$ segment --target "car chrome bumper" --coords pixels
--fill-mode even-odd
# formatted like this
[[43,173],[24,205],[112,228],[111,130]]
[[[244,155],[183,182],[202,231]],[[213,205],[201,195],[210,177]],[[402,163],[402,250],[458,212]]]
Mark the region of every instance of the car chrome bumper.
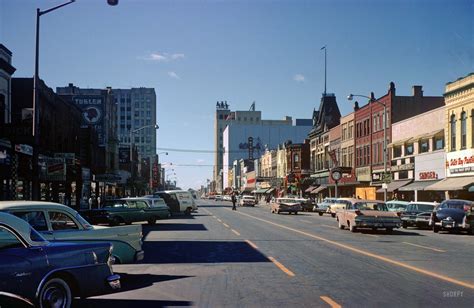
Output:
[[361,221],[355,221],[355,223],[356,227],[369,228],[400,228],[401,223],[397,222],[379,222]]
[[108,277],[107,278],[107,282],[110,287],[114,290],[120,289],[121,288],[120,277],[118,274],[115,274]]

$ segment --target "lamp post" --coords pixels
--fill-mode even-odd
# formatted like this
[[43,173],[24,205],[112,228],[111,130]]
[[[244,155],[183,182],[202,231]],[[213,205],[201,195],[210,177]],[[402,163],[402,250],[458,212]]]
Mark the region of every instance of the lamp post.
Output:
[[142,130],[150,127],[154,127],[155,129],[159,129],[159,126],[156,124],[150,124],[152,125],[147,125],[136,129],[134,130],[130,130],[130,155],[131,181],[131,189],[133,186],[134,175],[133,156],[133,134],[134,134]]
[[[384,135],[383,152],[383,160],[384,166],[383,183],[385,184],[386,177],[387,171],[387,107],[386,103],[380,101],[368,96],[355,94],[351,94],[346,98],[350,101],[353,100],[353,97],[363,97],[369,99],[370,103],[375,102],[383,106],[384,110],[384,130],[383,137]],[[387,186],[383,184],[384,192],[384,202],[388,201],[387,200]]]
[[[67,5],[74,3],[76,0],[72,0],[43,11],[38,8],[37,7],[36,16],[35,51],[35,67],[33,81],[33,117],[32,126],[33,144],[32,167],[32,200],[40,200],[39,170],[38,165],[40,133],[40,116],[39,93],[38,87],[39,85],[39,42],[40,20],[41,16],[56,10]],[[118,0],[107,0],[109,5],[113,6],[118,4]]]

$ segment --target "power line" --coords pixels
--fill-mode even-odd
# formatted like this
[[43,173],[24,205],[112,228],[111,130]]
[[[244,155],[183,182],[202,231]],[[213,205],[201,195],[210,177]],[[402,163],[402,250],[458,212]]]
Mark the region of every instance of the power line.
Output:
[[[156,150],[172,152],[182,152],[201,153],[207,153],[211,154],[218,153],[222,154],[225,153],[248,153],[248,149],[239,150],[225,151],[205,150],[193,149],[189,149],[169,148],[164,148],[158,147],[160,148],[156,148]],[[253,149],[262,152],[264,152],[264,150],[260,149],[261,150],[255,149]]]

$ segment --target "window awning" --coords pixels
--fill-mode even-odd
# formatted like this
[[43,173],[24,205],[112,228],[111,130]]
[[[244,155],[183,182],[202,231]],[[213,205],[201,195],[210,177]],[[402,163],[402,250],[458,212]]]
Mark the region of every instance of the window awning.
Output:
[[463,190],[469,188],[467,187],[474,184],[474,177],[453,177],[451,178],[446,178],[432,185],[428,186],[425,190],[436,191],[450,191]]
[[259,188],[261,189],[257,189],[255,192],[255,193],[260,194],[264,193],[269,189],[267,188]]
[[317,187],[313,186],[309,186],[305,191],[305,193],[309,193]]
[[316,194],[326,189],[327,187],[326,185],[322,185],[316,188],[312,191],[311,190],[311,194]]
[[417,181],[413,182],[408,185],[399,188],[399,191],[421,191],[425,190],[425,188],[436,183],[440,182],[442,180],[431,180],[427,181]]
[[[394,181],[390,182],[387,186],[387,192],[393,192],[401,187],[406,185],[410,183],[413,180],[401,180],[397,181]],[[377,193],[383,193],[385,190],[382,188],[381,188],[377,190]]]

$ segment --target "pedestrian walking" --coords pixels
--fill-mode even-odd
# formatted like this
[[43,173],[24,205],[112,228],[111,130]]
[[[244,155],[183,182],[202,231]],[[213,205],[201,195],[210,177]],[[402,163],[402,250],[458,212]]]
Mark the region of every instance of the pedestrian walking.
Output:
[[237,201],[235,193],[233,193],[231,198],[233,206],[232,205],[232,210],[236,210],[236,201]]

